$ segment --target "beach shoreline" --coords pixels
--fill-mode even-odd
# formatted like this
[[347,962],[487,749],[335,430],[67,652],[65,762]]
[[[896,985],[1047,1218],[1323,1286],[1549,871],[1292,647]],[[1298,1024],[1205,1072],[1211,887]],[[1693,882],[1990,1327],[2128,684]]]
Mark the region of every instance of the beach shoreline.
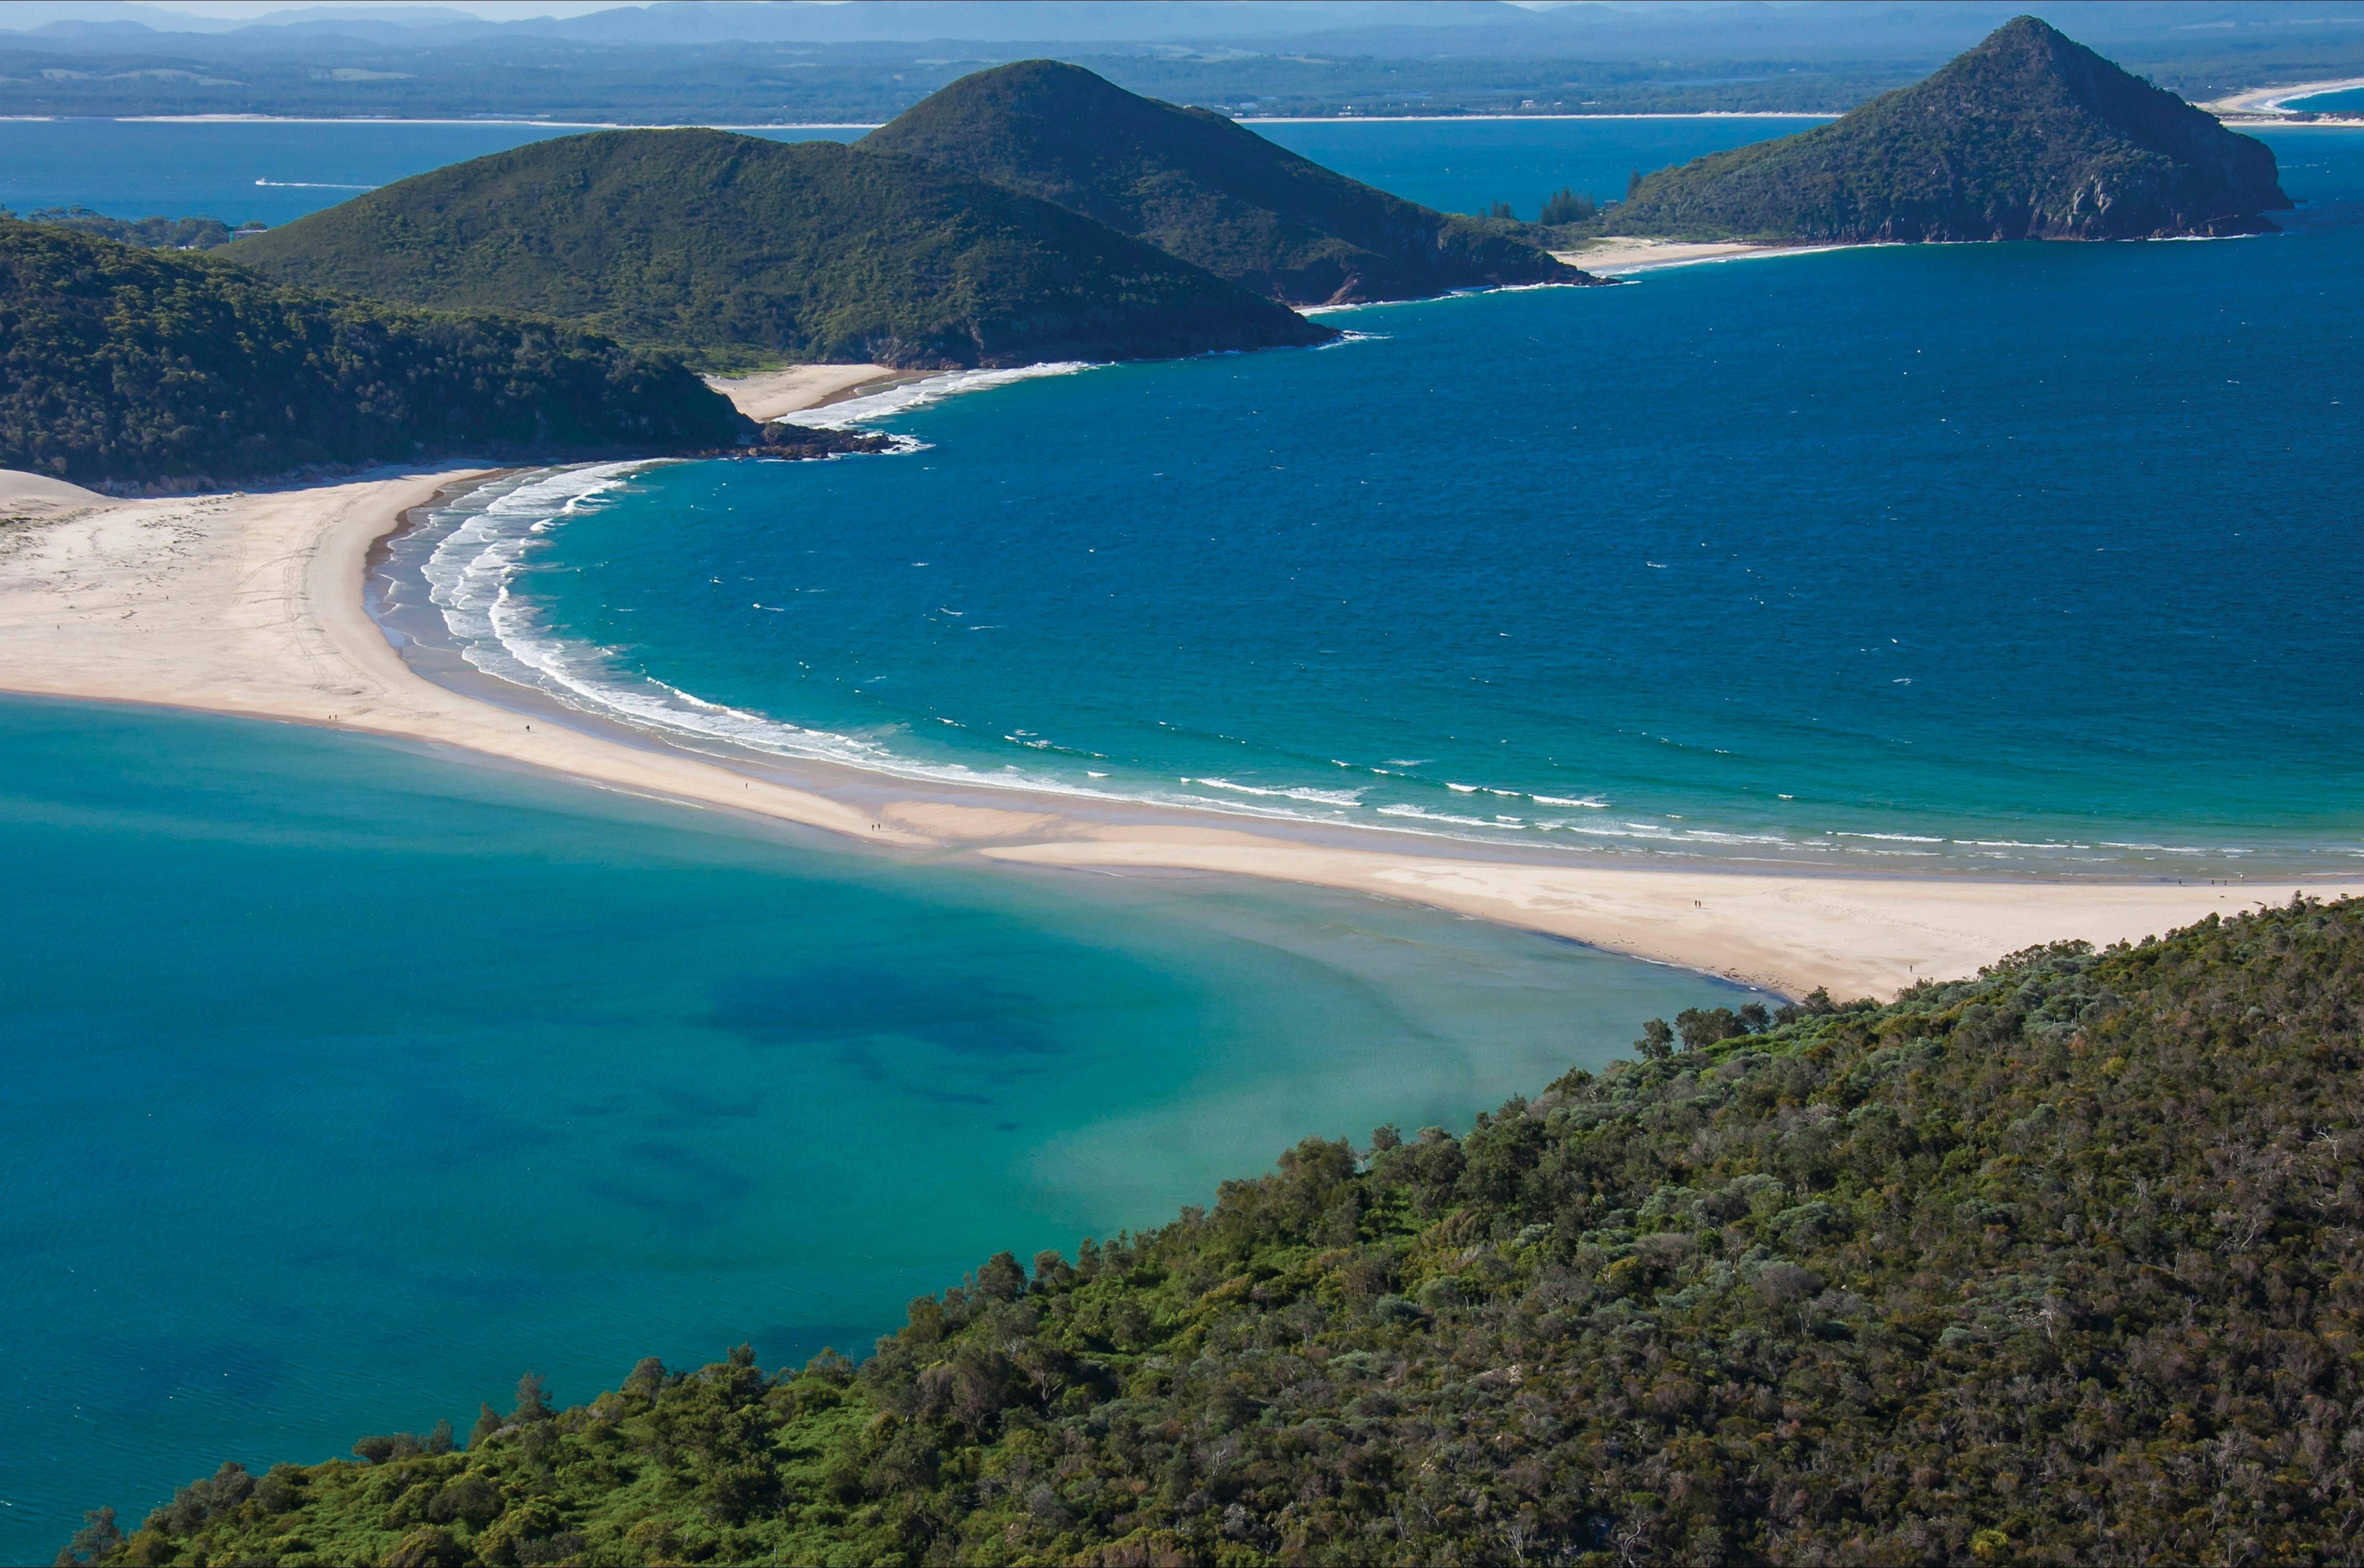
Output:
[[1556,260],[1599,276],[1614,277],[1671,267],[1779,256],[1812,254],[1862,247],[1854,243],[1808,242],[1784,243],[1736,241],[1695,242],[1625,237],[1606,237],[1576,250],[1551,252]]
[[873,363],[851,364],[805,364],[732,377],[705,377],[707,386],[729,398],[741,414],[758,422],[769,422],[786,415],[851,399],[924,376],[928,373],[901,371]]
[[2364,883],[2316,877],[2262,886],[2087,881],[2010,882],[1723,868],[1640,868],[1528,860],[1490,846],[1269,821],[1174,806],[910,779],[840,764],[708,753],[566,709],[524,688],[461,690],[415,671],[366,607],[368,574],[415,510],[508,470],[455,462],[271,492],[123,501],[52,494],[55,513],[12,526],[0,550],[0,690],[58,698],[190,709],[384,736],[678,803],[818,828],[874,848],[1055,873],[1240,875],[1342,889],[1513,926],[1794,996],[1821,986],[1840,996],[1887,996],[1923,979],[1960,977],[2013,950],[2067,938],[2106,945],[2289,897],[2364,890]]
[[2310,122],[2286,119],[2289,115],[2307,112],[2290,109],[2292,100],[2364,87],[2364,78],[2346,78],[2305,83],[2241,91],[2196,106],[2217,116],[2236,116],[2255,121],[2284,121],[2294,125]]

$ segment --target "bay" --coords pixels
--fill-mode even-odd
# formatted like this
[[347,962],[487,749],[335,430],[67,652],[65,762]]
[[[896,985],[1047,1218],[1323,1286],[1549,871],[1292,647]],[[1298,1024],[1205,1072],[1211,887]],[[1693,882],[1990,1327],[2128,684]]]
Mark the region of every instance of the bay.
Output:
[[2287,107],[2311,112],[2353,113],[2364,109],[2364,88],[2348,88],[2294,100],[2287,104]]
[[200,1471],[340,1455],[362,1432],[468,1423],[531,1368],[570,1401],[614,1385],[642,1354],[697,1366],[746,1340],[766,1366],[799,1362],[827,1343],[858,1355],[920,1295],[1006,1248],[1020,1256],[1166,1219],[1308,1135],[1366,1139],[1378,1124],[1466,1126],[1473,1111],[1623,1053],[1644,1018],[1742,1000],[1735,987],[1525,934],[1374,901],[1182,878],[1011,873],[847,851],[823,838],[438,758],[388,743],[244,721],[0,698],[0,884],[9,888],[10,940],[0,951],[0,1315],[11,1349],[0,1384],[14,1438],[0,1460],[0,1560],[48,1561],[87,1507],[112,1503],[132,1521]]
[[[485,549],[517,560],[477,587],[509,594],[507,640],[476,639],[480,663],[520,654],[588,706],[662,711],[696,732],[721,707],[753,744],[965,781],[1125,795],[1603,855],[1988,872],[2228,877],[2353,865],[2364,852],[2364,633],[2338,609],[2364,590],[2358,428],[2364,137],[2332,128],[2273,133],[2298,208],[2280,233],[2227,241],[1870,248],[1665,270],[1616,288],[1511,291],[1330,314],[1355,339],[1329,349],[1039,374],[955,395],[882,400],[872,420],[924,450],[826,463],[660,465],[515,510]],[[1451,160],[1461,126],[1382,128]]]

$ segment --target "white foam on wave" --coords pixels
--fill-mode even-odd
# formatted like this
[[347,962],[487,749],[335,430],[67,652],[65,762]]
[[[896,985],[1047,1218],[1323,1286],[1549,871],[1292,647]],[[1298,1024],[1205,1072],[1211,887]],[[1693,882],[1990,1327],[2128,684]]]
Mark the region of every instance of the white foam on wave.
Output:
[[[651,462],[631,461],[534,473],[507,486],[479,491],[479,509],[460,516],[430,546],[419,571],[465,662],[488,675],[544,693],[567,706],[689,743],[838,764],[898,777],[1330,824],[1351,820],[1391,830],[1460,840],[1533,830],[1667,851],[1740,853],[1760,846],[1810,852],[1842,849],[1855,856],[1927,858],[1950,842],[1956,850],[2058,851],[2088,844],[1947,839],[1907,833],[1831,830],[1803,837],[1595,817],[1485,819],[1399,801],[1374,806],[1364,798],[1371,786],[1344,790],[1188,776],[1180,791],[1142,780],[1110,785],[1107,772],[1089,771],[1086,782],[1011,763],[931,762],[898,754],[888,743],[898,726],[867,736],[814,729],[709,700],[652,677],[622,672],[609,651],[552,634],[519,583],[536,548],[567,519],[596,507]],[[2237,847],[2102,840],[2090,848],[2173,856],[2254,853]],[[1601,798],[1526,795],[1539,805],[1600,811],[1610,804]],[[1064,751],[1028,730],[1006,737],[1020,746]],[[1492,786],[1456,784],[1452,795],[1519,794]],[[2364,854],[2355,846],[2325,846],[2344,854]]]
[[1396,804],[1378,807],[1378,815],[1500,830],[1511,825],[1484,819],[1428,811],[1417,806],[1407,804]]
[[1358,806],[1363,790],[1341,791],[1319,789],[1306,786],[1280,787],[1264,787],[1243,784],[1222,779],[1183,777],[1181,783],[1257,796],[1287,799],[1346,807]]
[[[899,777],[1110,800],[1143,800],[1266,817],[1322,820],[1286,807],[1219,801],[1176,791],[1133,792],[1098,788],[1009,765],[988,771],[956,762],[925,762],[898,754],[877,739],[807,728],[707,699],[652,677],[620,673],[607,651],[553,635],[516,584],[532,551],[559,525],[624,484],[647,462],[618,462],[536,473],[496,495],[436,542],[420,571],[464,662],[487,675],[543,693],[573,709],[694,743],[706,742],[781,757],[835,763]],[[1314,806],[1355,806],[1359,791],[1264,790],[1226,783],[1221,786]],[[1051,747],[1030,734],[1009,737],[1023,746]]]
[[625,720],[682,735],[790,755],[875,766],[885,760],[884,749],[855,738],[811,731],[707,700],[653,679],[619,680],[602,651],[551,635],[514,584],[530,552],[557,526],[625,484],[642,463],[619,462],[563,470],[534,476],[496,496],[440,540],[420,570],[465,662],[486,674],[546,693],[576,710]]
[[891,387],[877,393],[784,415],[776,421],[816,428],[842,429],[901,414],[963,394],[1047,376],[1069,375],[1101,367],[1094,361],[1063,361],[1005,369],[956,371]]
[[496,614],[508,599],[510,584],[535,539],[563,517],[578,511],[598,495],[620,486],[641,464],[620,462],[563,470],[528,479],[499,495],[440,541],[421,568],[430,595],[471,664],[510,680],[530,672],[530,666],[510,656],[514,669],[493,668],[506,652]]

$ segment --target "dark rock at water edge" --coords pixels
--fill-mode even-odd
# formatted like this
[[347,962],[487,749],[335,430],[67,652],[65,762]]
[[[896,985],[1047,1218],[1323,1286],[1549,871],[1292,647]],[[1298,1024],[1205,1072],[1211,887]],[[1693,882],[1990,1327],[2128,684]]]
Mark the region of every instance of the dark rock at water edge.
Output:
[[887,453],[897,449],[894,438],[874,431],[806,427],[784,422],[764,423],[750,450],[752,455],[768,459],[804,460],[842,455]]

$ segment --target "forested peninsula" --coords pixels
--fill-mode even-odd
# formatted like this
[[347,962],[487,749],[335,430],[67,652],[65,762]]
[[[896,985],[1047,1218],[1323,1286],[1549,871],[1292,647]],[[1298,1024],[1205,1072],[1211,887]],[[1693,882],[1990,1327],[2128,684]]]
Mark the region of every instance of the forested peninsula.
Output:
[[642,456],[748,447],[763,439],[755,426],[675,361],[634,350],[576,328],[516,316],[412,311],[283,285],[206,256],[133,247],[73,229],[0,218],[0,466],[89,484],[203,488],[314,468],[464,455],[538,461],[610,454]]
[[1638,1060],[1567,1075],[1477,1120],[1467,1137],[1380,1129],[1363,1150],[1313,1139],[1164,1228],[1020,1262],[998,1254],[954,1288],[919,1300],[862,1364],[826,1351],[799,1369],[765,1373],[745,1347],[695,1371],[643,1361],[611,1393],[558,1410],[529,1375],[505,1414],[485,1407],[462,1449],[450,1430],[362,1438],[351,1460],[219,1471],[185,1487],[129,1535],[98,1511],[60,1562],[486,1564],[700,1562],[1520,1563],[2350,1562],[2364,1513],[2364,902],[2291,905],[2098,954],[2074,943],[2018,953],[1966,982],[1920,985],[1892,1004],[1696,1012],[1645,1029]]
[[1957,241],[2040,239],[2107,239],[2258,232],[2273,227],[2265,214],[2289,208],[2271,150],[2168,92],[2133,76],[2034,17],[2021,16],[1920,83],[1885,95],[1825,127],[1706,157],[1638,179],[1600,223],[1617,234],[1698,239],[1756,238],[1820,241]]
[[1071,359],[1154,358],[1329,341],[1337,335],[1277,304],[1062,206],[931,163],[823,140],[786,143],[717,130],[611,130],[539,142],[404,180],[228,248],[238,261],[286,280],[418,306],[529,312],[569,320],[629,343],[680,353],[705,369],[726,370],[797,361],[875,362],[909,369],[1011,365]]
[[1291,305],[1326,305],[1430,297],[1457,289],[1526,284],[1598,282],[1538,248],[1471,221],[1410,203],[1314,163],[1217,113],[1139,96],[1073,64],[1037,59],[976,72],[940,90],[860,141],[863,150],[909,154],[1067,207],[1249,289]]

